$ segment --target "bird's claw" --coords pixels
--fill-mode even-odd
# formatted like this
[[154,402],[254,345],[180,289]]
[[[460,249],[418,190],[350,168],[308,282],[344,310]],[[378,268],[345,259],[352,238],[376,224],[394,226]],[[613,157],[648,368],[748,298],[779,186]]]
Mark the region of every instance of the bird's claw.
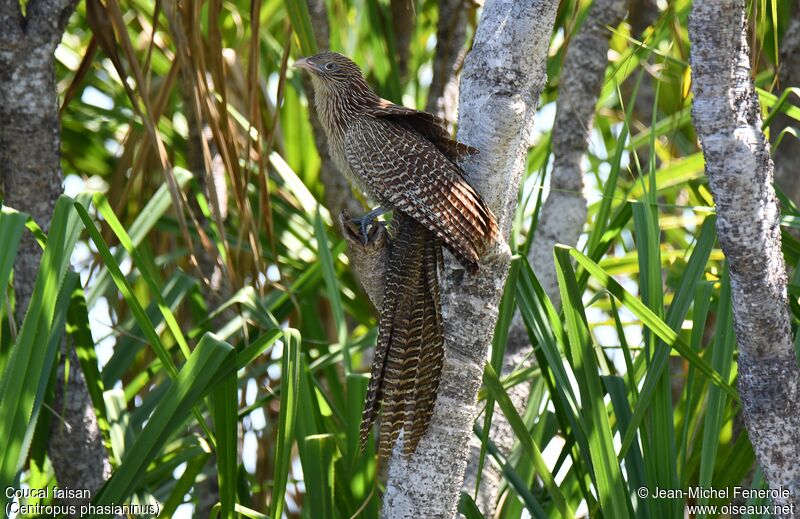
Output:
[[351,222],[359,227],[361,240],[364,245],[368,244],[369,238],[369,230],[370,226],[375,222],[375,218],[367,218],[367,215],[363,216],[364,217],[352,219]]
[[369,228],[373,225],[377,218],[386,212],[380,207],[372,210],[365,214],[360,218],[353,219],[352,223],[359,226],[362,242],[365,246],[369,241]]

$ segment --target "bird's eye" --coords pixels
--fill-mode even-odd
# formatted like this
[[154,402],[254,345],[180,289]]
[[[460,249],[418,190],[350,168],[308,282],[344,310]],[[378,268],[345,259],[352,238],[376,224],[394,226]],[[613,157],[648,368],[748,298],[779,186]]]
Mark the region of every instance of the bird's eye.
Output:
[[333,70],[336,68],[336,64],[333,62],[329,62],[325,65],[325,69],[331,71],[329,70]]

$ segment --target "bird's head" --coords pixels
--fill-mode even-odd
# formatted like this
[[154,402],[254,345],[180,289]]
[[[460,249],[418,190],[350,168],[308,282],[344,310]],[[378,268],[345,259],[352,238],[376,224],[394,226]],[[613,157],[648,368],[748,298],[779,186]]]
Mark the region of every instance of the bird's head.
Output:
[[329,88],[348,84],[355,80],[363,79],[361,71],[357,65],[348,58],[338,53],[329,51],[325,51],[309,57],[301,58],[295,61],[293,67],[304,69],[310,73],[315,85],[323,86]]

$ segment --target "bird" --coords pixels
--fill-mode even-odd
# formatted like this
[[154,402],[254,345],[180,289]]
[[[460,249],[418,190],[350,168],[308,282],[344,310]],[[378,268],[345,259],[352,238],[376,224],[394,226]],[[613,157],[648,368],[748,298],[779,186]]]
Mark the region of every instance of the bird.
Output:
[[368,227],[384,212],[392,211],[392,236],[387,264],[383,302],[380,309],[378,338],[362,418],[360,443],[363,451],[380,408],[382,415],[379,431],[378,450],[380,456],[389,456],[403,430],[403,454],[411,455],[426,432],[433,412],[444,356],[444,341],[439,274],[443,264],[442,247],[446,248],[469,273],[478,275],[480,258],[498,234],[497,222],[489,207],[468,181],[460,163],[462,158],[480,153],[477,149],[452,139],[442,119],[429,113],[395,104],[378,96],[369,85],[357,64],[342,54],[326,51],[294,61],[294,67],[307,71],[311,77],[317,114],[328,139],[330,156],[336,166],[356,188],[380,205],[357,220],[366,243]]

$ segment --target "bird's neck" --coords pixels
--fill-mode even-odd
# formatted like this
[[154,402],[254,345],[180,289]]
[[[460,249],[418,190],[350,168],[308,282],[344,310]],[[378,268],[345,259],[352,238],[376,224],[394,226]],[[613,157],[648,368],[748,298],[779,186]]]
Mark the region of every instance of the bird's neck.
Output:
[[331,136],[343,136],[350,124],[379,102],[379,98],[362,78],[357,78],[345,87],[339,87],[331,88],[326,85],[316,85],[315,101],[321,122]]

